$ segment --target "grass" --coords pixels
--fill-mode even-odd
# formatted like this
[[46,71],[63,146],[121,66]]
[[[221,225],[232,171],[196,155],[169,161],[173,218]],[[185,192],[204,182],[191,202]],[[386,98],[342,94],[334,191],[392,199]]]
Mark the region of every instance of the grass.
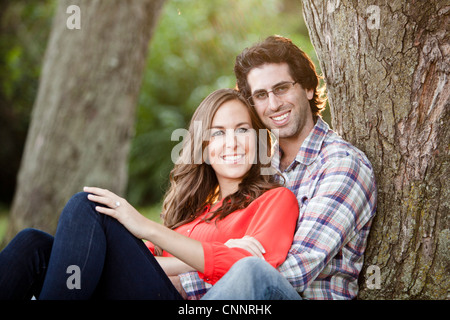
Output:
[[0,206],[0,243],[2,242],[4,235],[6,231],[8,220],[9,210],[10,209],[4,206]]

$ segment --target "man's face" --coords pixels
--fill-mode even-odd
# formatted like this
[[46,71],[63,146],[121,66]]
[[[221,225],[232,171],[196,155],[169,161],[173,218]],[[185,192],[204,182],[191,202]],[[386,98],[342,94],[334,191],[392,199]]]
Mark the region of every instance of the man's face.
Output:
[[[265,125],[271,130],[278,129],[279,139],[291,139],[303,141],[312,129],[314,127],[314,123],[309,103],[309,100],[313,98],[313,90],[304,90],[300,84],[296,83],[283,95],[277,96],[270,91],[266,102],[255,104],[255,109],[258,115]],[[287,63],[276,64],[272,62],[253,69],[248,74],[247,79],[252,95],[262,90],[269,91],[281,83],[290,82],[294,82],[289,72],[289,67]]]

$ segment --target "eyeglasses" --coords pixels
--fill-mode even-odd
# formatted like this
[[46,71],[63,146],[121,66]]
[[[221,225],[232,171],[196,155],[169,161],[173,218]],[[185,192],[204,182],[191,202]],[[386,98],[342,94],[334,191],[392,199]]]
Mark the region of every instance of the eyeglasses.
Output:
[[282,83],[277,85],[272,88],[273,89],[268,91],[264,90],[260,90],[258,91],[248,98],[249,103],[253,106],[266,106],[268,103],[269,99],[269,93],[272,92],[275,96],[280,97],[286,95],[290,90],[297,82],[284,82]]

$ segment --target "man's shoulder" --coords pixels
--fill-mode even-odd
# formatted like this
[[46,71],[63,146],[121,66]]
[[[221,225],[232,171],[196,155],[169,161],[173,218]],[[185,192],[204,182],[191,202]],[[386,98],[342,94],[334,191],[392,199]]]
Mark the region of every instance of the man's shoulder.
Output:
[[280,199],[278,198],[283,198],[287,200],[296,199],[295,194],[289,189],[283,186],[279,186],[268,190],[259,197],[258,199],[262,201],[263,200],[269,199],[271,198],[275,198]]
[[335,132],[330,129],[326,135],[323,141],[322,147],[319,153],[319,158],[321,163],[333,161],[349,161],[357,163],[359,165],[363,165],[367,167],[372,171],[372,165],[366,155],[358,148],[349,142],[345,140],[339,135]]

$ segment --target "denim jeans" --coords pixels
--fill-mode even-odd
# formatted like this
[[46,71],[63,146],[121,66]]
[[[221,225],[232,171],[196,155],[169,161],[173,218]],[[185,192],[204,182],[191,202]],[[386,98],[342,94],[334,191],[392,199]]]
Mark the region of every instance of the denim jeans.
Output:
[[202,300],[301,300],[301,297],[288,281],[274,268],[262,259],[254,257],[247,257],[236,262],[232,267],[202,298]]
[[[0,299],[30,299],[33,295],[40,300],[79,299],[182,299],[180,295],[144,243],[135,237],[115,219],[96,212],[94,203],[87,199],[87,193],[80,192],[73,196],[66,205],[61,214],[56,232],[54,237],[35,229],[25,229],[18,234],[0,254]],[[70,284],[69,277],[74,276],[77,270],[79,271],[78,280],[79,288]],[[77,269],[70,269],[73,265]]]

